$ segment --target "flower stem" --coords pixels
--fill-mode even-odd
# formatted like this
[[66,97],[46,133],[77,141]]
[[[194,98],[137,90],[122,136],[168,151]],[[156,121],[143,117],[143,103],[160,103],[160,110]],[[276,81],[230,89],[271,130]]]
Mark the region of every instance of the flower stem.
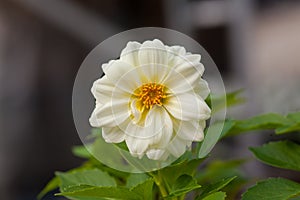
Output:
[[161,194],[163,198],[169,195],[168,194],[168,193],[165,187],[162,179],[160,175],[159,176],[159,172],[158,174],[152,173],[149,172],[149,176],[150,174],[153,178],[155,183],[158,187]]

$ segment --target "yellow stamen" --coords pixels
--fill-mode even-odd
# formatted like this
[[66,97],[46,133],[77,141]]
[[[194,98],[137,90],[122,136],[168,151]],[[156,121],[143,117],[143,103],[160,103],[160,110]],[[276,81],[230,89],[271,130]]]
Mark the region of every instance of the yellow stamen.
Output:
[[162,104],[163,99],[166,98],[165,91],[164,92],[165,87],[163,85],[154,83],[148,83],[143,85],[139,88],[139,92],[138,97],[139,99],[147,109],[151,109],[153,105],[157,105],[156,104],[161,106]]

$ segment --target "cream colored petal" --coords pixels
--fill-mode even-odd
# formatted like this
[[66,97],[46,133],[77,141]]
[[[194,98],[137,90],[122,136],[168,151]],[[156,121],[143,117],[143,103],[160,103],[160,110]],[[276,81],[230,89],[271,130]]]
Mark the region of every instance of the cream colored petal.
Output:
[[133,100],[132,101],[130,105],[131,111],[131,113],[133,117],[133,123],[138,123],[140,120],[142,116],[142,111],[139,110],[139,106],[140,107],[138,104],[140,103],[135,99]]
[[194,90],[196,94],[200,95],[203,98],[201,99],[206,99],[210,92],[210,90],[208,86],[208,84],[205,80],[201,79],[200,79]]
[[120,60],[121,60],[130,64],[134,66],[139,66],[139,62],[138,53],[139,49],[141,46],[141,44],[137,42],[128,42],[126,48],[123,49],[121,53]]
[[[175,93],[185,93],[185,92],[193,90],[199,83],[200,78],[203,73],[204,69],[203,65],[199,62],[194,61],[190,61],[186,56],[182,57],[178,56],[174,59],[176,60],[172,69],[169,73],[168,77],[164,80],[164,84],[171,90]],[[196,57],[201,56],[192,54],[190,57]],[[193,58],[194,60],[198,60],[197,58]]]
[[146,65],[150,67],[152,67],[158,64],[159,65],[167,66],[167,60],[168,58],[167,51],[164,45],[160,40],[156,39],[152,41],[145,41],[141,46],[139,52],[139,61],[140,66]]
[[175,65],[177,61],[177,57],[180,56],[184,56],[186,53],[186,51],[184,47],[178,46],[170,46],[172,47],[166,46],[166,48],[168,52],[168,65],[171,67],[175,66]]
[[125,92],[116,87],[115,86],[112,82],[108,80],[107,76],[103,76],[102,78],[95,81],[92,86],[91,91],[96,100],[101,103],[104,104],[112,100],[113,97],[118,98],[129,97],[131,94]]
[[193,93],[182,93],[184,94],[179,94],[175,96],[168,97],[165,101],[164,106],[170,113],[171,115],[177,119],[184,120],[184,121],[193,120],[205,120],[209,118],[210,116],[211,111],[210,109],[201,97]]
[[126,133],[125,137],[125,141],[130,152],[133,156],[141,158],[145,153],[151,142],[151,138],[150,140],[149,137],[145,136],[148,134],[145,131],[146,129],[131,122],[130,122],[126,128],[125,133]]
[[175,137],[168,146],[168,148],[167,148],[170,153],[177,158],[184,154],[186,150],[190,147],[192,142],[190,141],[184,140],[178,137]]
[[161,106],[154,105],[150,110],[145,120],[145,129],[147,133],[147,136],[151,137],[151,147],[162,148],[166,147],[169,143],[171,139],[173,131],[173,124],[171,119],[167,111]]
[[146,153],[147,157],[152,160],[158,160],[163,161],[167,159],[169,155],[169,152],[165,150],[161,149],[149,149]]
[[[200,57],[200,55],[198,55],[193,54],[183,57],[177,57],[178,62],[176,64],[174,67],[174,70],[179,73],[183,75],[191,84],[202,76],[204,71],[204,67],[202,63],[198,62],[197,61],[198,56]],[[193,58],[194,59],[189,59],[189,58]],[[197,58],[194,58],[195,57]]]
[[102,64],[102,66],[101,66],[104,73],[106,74],[109,67],[113,65],[111,64],[117,60],[111,60],[107,63]]
[[111,128],[107,127],[103,127],[102,130],[102,135],[104,139],[107,143],[119,143],[124,141],[125,137],[125,133],[118,127],[113,127]]
[[171,69],[168,74],[167,76],[161,83],[167,87],[171,92],[171,93],[176,94],[184,93],[188,92],[193,91],[195,87],[197,82],[193,79],[187,79],[184,75],[179,73],[173,69]]
[[201,55],[197,54],[190,54],[188,55],[180,55],[176,57],[175,58],[174,69],[175,67],[178,72],[182,72],[188,69],[189,68],[193,69],[201,76],[203,75],[205,68],[204,70],[204,65],[200,62],[201,58]]
[[96,108],[94,112],[93,113],[93,119],[97,119],[96,120],[97,127],[103,127],[101,126],[109,127],[113,127],[117,126],[129,118],[130,114],[128,107],[128,100],[124,98],[118,100],[116,99]]
[[156,64],[158,65],[144,65],[139,67],[138,69],[140,73],[141,79],[143,83],[143,84],[148,83],[163,83],[166,78],[168,78],[169,74],[171,69],[167,66],[166,65],[162,65]]
[[170,53],[171,54],[175,55],[176,56],[184,56],[186,55],[186,51],[184,47],[180,46],[178,46],[174,45],[176,46],[171,46],[169,47],[168,45],[167,49]]
[[204,138],[203,128],[200,126],[199,122],[194,120],[192,121],[185,121],[173,120],[174,128],[176,133],[181,139],[193,141],[202,141]]
[[100,103],[96,103],[95,109],[93,111],[89,119],[89,122],[92,127],[100,127],[99,123],[98,122],[97,113],[99,113],[99,111],[102,106]]
[[140,75],[137,68],[125,62],[120,60],[115,60],[117,61],[112,62],[109,67],[107,67],[106,75],[108,80],[115,84],[115,86],[129,93],[132,93],[136,88],[140,86],[141,82],[140,79]]

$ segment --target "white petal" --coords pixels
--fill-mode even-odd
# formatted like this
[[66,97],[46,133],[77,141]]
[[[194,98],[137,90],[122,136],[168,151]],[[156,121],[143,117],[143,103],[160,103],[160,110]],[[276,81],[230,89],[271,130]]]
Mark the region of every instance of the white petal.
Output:
[[89,122],[92,127],[100,127],[100,125],[98,123],[97,114],[99,111],[99,110],[102,106],[102,104],[98,103],[96,103],[96,106],[91,115],[89,119]]
[[173,69],[172,68],[169,72],[167,77],[163,80],[162,84],[166,86],[172,93],[177,93],[175,94],[190,92],[188,91],[193,91],[197,82],[194,80],[193,79],[189,80],[182,74],[179,73]]
[[172,116],[178,119],[186,121],[191,120],[205,120],[209,118],[210,116],[211,111],[210,109],[201,97],[192,93],[184,93],[174,96],[172,96],[168,97],[165,101],[164,107],[170,112]]
[[210,90],[208,86],[208,84],[205,80],[201,79],[200,80],[195,88],[195,90],[194,90],[196,94],[200,95],[203,98],[201,99],[206,99],[210,92]]
[[125,133],[118,127],[109,128],[107,127],[103,127],[102,130],[102,135],[104,139],[107,143],[119,143],[123,141],[124,141],[125,137]]
[[145,120],[145,126],[141,126],[138,124],[136,124],[131,121],[128,125],[125,132],[126,134],[125,140],[131,154],[135,156],[139,156],[139,157],[143,156],[148,147],[155,148],[162,148],[166,147],[169,143],[171,139],[173,130],[172,126],[172,122],[169,115],[165,110],[165,109],[159,106],[154,106],[149,112]]
[[128,99],[123,98],[121,99],[114,99],[103,105],[95,109],[95,112],[93,112],[94,116],[92,117],[96,119],[96,121],[97,127],[101,127],[103,126],[110,127],[114,127],[119,125],[123,122],[128,118],[129,118],[130,113],[128,108],[129,104]]
[[157,64],[165,66],[167,65],[167,60],[168,58],[167,51],[164,45],[160,40],[156,39],[152,41],[145,41],[141,46],[139,52],[139,61],[140,66],[147,65],[150,67],[152,66],[152,67]]
[[167,47],[167,51],[168,50],[170,54],[172,54],[176,56],[184,56],[186,55],[186,51],[184,47],[180,46],[169,46],[171,47]]
[[169,152],[165,151],[167,150],[160,149],[151,149],[147,151],[146,154],[149,159],[155,160],[159,160],[163,161],[167,159],[169,155]]
[[[187,56],[181,57],[178,56],[174,59],[176,60],[174,64],[175,65],[169,73],[168,77],[165,79],[164,84],[169,88],[175,93],[183,93],[194,89],[199,83],[200,78],[203,73],[204,69],[203,65],[199,62],[191,62],[191,61],[187,59]],[[200,55],[196,55],[195,56],[194,54],[189,56],[197,57]],[[193,58],[197,61],[199,59]]]
[[130,106],[131,110],[131,114],[133,115],[133,121],[134,123],[138,123],[140,120],[142,116],[142,111],[141,111],[137,108],[141,107],[137,104],[140,103],[135,99],[131,102]]
[[172,67],[176,65],[178,55],[179,56],[184,56],[186,53],[186,51],[184,47],[178,46],[170,46],[172,47],[166,46],[166,48],[168,52],[168,65]]
[[121,60],[130,64],[134,66],[139,66],[139,62],[138,53],[139,49],[141,46],[141,44],[137,42],[128,42],[126,48],[123,49],[121,53],[120,60]]
[[159,148],[163,148],[168,145],[171,139],[173,131],[173,124],[171,119],[169,115],[165,109],[163,107],[155,105],[151,109],[146,117],[145,122],[145,128],[148,133],[147,135],[151,137],[151,144],[149,144],[153,147]]
[[139,67],[138,69],[142,78],[143,79],[141,79],[143,83],[163,83],[165,79],[169,77],[170,70],[171,70],[168,66],[157,64],[155,65],[144,65]]
[[103,104],[104,104],[111,100],[113,97],[120,98],[123,96],[130,96],[130,95],[116,87],[115,86],[112,82],[108,80],[107,76],[105,76],[100,79],[96,80],[93,84],[91,91],[97,101]]
[[115,63],[115,60],[111,60],[107,63],[102,64],[102,66],[101,66],[104,73],[106,74],[108,69],[111,65],[114,61]]
[[137,68],[125,62],[120,60],[117,60],[113,62],[107,67],[106,75],[108,79],[108,80],[115,84],[115,86],[129,93],[131,93],[137,88],[141,85],[140,76],[140,75]]
[[184,154],[188,147],[190,147],[192,142],[190,141],[184,140],[178,137],[175,137],[168,146],[168,150],[171,154],[177,158]]
[[173,120],[174,124],[174,128],[177,134],[181,139],[193,141],[202,141],[204,137],[203,129],[200,125],[198,121],[192,120],[194,121],[185,121]]
[[150,139],[144,136],[146,135],[145,131],[147,129],[145,129],[142,127],[132,123],[129,123],[126,129],[125,134],[126,132],[125,141],[130,152],[132,156],[137,156],[140,158],[142,157],[149,146],[150,142],[151,144],[151,139]]

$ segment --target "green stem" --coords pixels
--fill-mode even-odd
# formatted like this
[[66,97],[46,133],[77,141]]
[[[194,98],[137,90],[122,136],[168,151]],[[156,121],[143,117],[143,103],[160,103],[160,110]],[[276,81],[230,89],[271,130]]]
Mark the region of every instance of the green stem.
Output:
[[151,175],[153,177],[154,181],[158,187],[161,194],[163,198],[169,195],[168,194],[168,193],[165,187],[162,179],[160,175],[159,176],[159,172],[157,175],[153,173],[150,173],[149,171],[149,175]]

